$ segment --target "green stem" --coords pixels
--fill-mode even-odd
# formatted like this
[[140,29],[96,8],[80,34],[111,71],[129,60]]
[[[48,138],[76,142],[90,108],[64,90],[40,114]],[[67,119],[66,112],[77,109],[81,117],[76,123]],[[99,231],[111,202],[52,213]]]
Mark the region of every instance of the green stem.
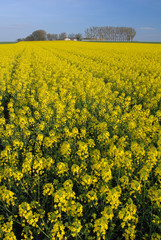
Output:
[[22,186],[25,190],[31,199],[33,200],[31,195],[30,195],[28,191],[25,187],[21,181],[20,179],[20,182]]
[[40,185],[39,172],[38,173],[38,202],[40,202]]
[[46,237],[50,239],[50,236],[45,233],[39,226],[40,225],[37,225],[39,229]]
[[[6,210],[8,212],[14,217],[14,215],[6,206],[2,207],[4,206],[1,206],[1,209]],[[21,225],[22,224],[18,221],[13,219],[13,221]]]

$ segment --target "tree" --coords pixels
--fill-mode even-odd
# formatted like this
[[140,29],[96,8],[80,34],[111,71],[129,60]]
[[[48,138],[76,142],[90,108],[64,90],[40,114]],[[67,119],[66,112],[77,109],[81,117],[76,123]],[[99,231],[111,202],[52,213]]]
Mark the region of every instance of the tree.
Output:
[[47,40],[51,41],[52,39],[52,37],[50,33],[48,33],[47,36]]
[[131,42],[132,41],[136,34],[136,32],[133,28],[129,28],[128,31],[128,38]]
[[90,38],[90,33],[88,27],[85,31],[85,34],[86,38]]
[[34,41],[42,41],[46,40],[47,36],[46,31],[42,30],[38,30],[34,31],[31,35],[32,36]]
[[34,39],[32,35],[27,36],[24,40],[27,41],[34,41]]
[[18,42],[26,40],[23,38],[18,38],[17,41]]
[[80,41],[82,39],[82,35],[83,34],[79,33],[75,35],[75,38]]
[[47,36],[47,40],[51,41],[54,40],[58,40],[58,34],[52,34],[48,33]]
[[[52,34],[48,33],[47,35],[46,31],[42,30],[37,30],[35,31],[24,39],[19,38],[19,39],[16,40],[19,41],[39,41],[50,40],[48,41],[57,40],[63,40],[68,37],[67,36],[67,35],[66,32],[63,32],[58,35],[59,34]],[[78,39],[76,40],[80,40],[82,39],[82,35],[81,33],[77,33],[77,34],[72,33],[68,35],[68,36],[71,40]],[[92,29],[91,27],[90,33],[92,33]]]
[[90,28],[85,30],[85,34],[86,38],[95,39],[105,40],[120,41],[132,41],[135,36],[136,32],[133,28],[125,27],[109,27],[107,26],[103,27],[99,27],[93,26],[95,27],[90,27]]
[[68,39],[69,37],[72,41],[73,40],[76,38],[76,35],[73,33],[72,33],[68,35]]
[[64,40],[67,36],[68,35],[64,32],[63,32],[59,34],[59,40]]

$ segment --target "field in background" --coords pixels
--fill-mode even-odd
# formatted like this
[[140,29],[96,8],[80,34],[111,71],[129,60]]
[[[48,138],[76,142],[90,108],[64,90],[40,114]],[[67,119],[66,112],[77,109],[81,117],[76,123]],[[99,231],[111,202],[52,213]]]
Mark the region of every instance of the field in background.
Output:
[[59,239],[111,239],[161,239],[161,45],[153,44],[125,43],[106,43],[68,42],[25,42],[9,45],[0,45],[0,239],[54,239]]
[[17,42],[0,42],[0,44],[12,44]]

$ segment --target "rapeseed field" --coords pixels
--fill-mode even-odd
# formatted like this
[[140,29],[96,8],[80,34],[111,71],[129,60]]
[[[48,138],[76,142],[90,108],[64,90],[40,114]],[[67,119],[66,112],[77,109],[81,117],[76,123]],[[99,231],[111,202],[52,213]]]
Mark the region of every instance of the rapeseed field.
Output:
[[46,239],[59,240],[69,239],[96,240],[108,240],[161,239],[161,45],[153,44],[125,43],[95,43],[55,41],[57,42],[23,42],[11,45],[0,45],[0,239],[9,240],[29,239],[42,240]]

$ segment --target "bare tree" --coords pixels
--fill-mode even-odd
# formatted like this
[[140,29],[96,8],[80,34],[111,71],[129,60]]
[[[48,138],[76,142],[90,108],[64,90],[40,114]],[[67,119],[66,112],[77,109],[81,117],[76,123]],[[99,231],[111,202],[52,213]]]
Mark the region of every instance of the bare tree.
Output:
[[59,40],[64,40],[67,36],[68,35],[64,32],[63,32],[59,34]]
[[47,36],[47,40],[51,41],[54,40],[58,40],[58,34],[52,34],[48,33]]
[[85,31],[85,34],[86,38],[90,38],[90,33],[88,27]]
[[133,28],[129,28],[128,31],[127,35],[128,33],[128,40],[131,41],[132,41],[136,34],[136,32]]
[[52,39],[52,34],[48,33],[47,36],[47,40],[51,41]]
[[73,40],[76,38],[76,35],[73,33],[72,33],[68,35],[68,39],[69,37],[72,41]]
[[91,27],[85,30],[85,34],[86,38],[95,39],[105,40],[120,41],[132,41],[136,34],[136,32],[133,28],[125,27],[107,27],[109,26],[103,27],[99,27],[93,26],[95,27]]

